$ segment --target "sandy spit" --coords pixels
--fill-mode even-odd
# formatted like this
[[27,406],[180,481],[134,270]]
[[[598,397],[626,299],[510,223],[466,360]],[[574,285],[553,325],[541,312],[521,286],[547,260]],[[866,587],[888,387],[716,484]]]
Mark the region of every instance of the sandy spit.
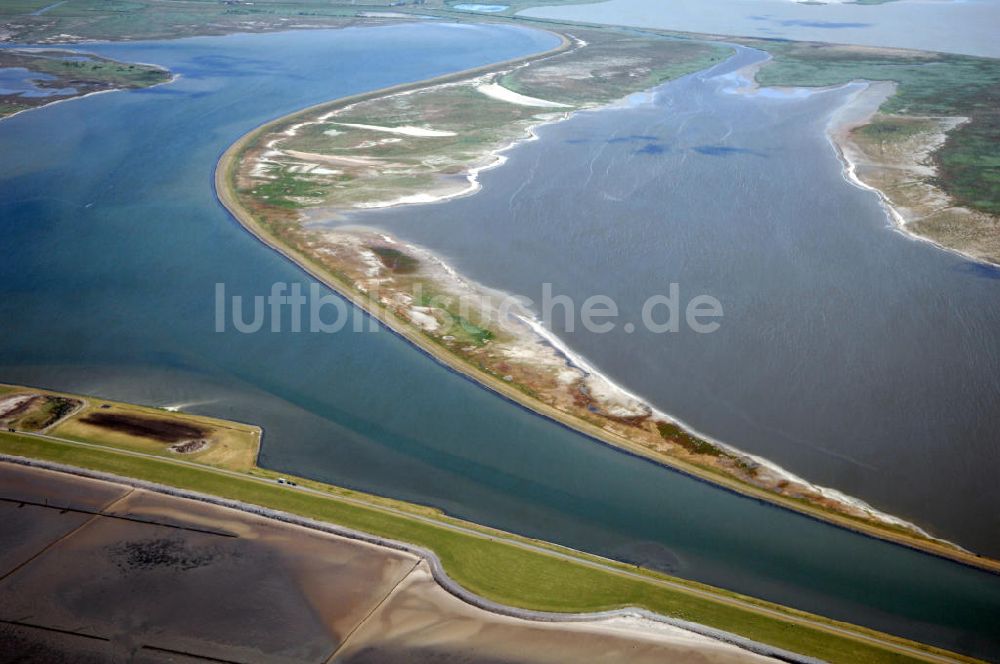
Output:
[[[858,165],[865,159],[860,149],[851,138],[852,131],[869,123],[877,112],[882,103],[895,93],[896,83],[887,81],[870,82],[863,81],[850,84],[860,86],[854,96],[832,116],[827,126],[827,136],[843,165],[843,174],[846,180],[856,187],[876,193],[892,228],[910,240],[928,243],[940,250],[949,252],[966,260],[988,265],[995,264],[983,258],[940,243],[933,239],[915,232],[909,226],[910,220],[883,191],[867,183],[857,175]],[[956,118],[951,126],[943,129],[938,136],[938,142],[943,143],[949,130],[959,126],[965,118]]]

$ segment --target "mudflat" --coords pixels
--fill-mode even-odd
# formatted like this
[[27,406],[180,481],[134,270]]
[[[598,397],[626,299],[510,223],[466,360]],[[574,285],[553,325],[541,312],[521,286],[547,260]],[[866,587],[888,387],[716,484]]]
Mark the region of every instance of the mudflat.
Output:
[[671,626],[624,618],[551,623],[501,616],[470,605],[441,588],[420,556],[205,503],[48,470],[0,463],[0,543],[21,541],[17,556],[0,558],[0,661],[17,654],[29,661],[102,661],[114,656],[136,661],[371,662],[476,661],[503,662],[598,661],[751,662],[768,660],[735,647]]

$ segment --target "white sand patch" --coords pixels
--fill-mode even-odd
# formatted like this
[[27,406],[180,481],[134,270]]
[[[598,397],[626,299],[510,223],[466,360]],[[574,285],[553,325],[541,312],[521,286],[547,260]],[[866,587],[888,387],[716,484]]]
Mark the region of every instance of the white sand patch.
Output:
[[[564,384],[570,384],[584,376],[582,372],[573,368],[567,368],[563,359],[551,351],[549,347],[541,343],[527,343],[531,338],[522,334],[514,344],[503,346],[501,350],[506,358],[531,365],[549,367],[559,372],[560,380]],[[566,376],[562,376],[564,372]]]
[[270,174],[270,169],[274,163],[267,161],[258,161],[251,170],[250,175],[256,178],[262,178],[275,179],[274,175]]
[[644,637],[665,640],[672,643],[689,645],[707,649],[700,654],[709,661],[713,661],[710,657],[710,652],[728,653],[736,657],[736,661],[774,661],[769,658],[753,654],[734,645],[664,622],[636,615],[634,616],[619,616],[603,619],[596,619],[585,624],[604,628],[610,631],[625,632],[635,637]]
[[366,269],[365,273],[367,278],[378,277],[382,270],[382,262],[373,251],[366,249],[362,249],[358,252],[361,257]]
[[523,106],[557,108],[570,108],[570,105],[541,99],[520,94],[510,90],[496,83],[476,85],[476,89],[483,94],[490,97],[498,100]]
[[295,158],[309,161],[312,160],[335,164],[365,166],[379,165],[385,163],[381,160],[368,157],[353,157],[329,155],[288,150],[284,153]]
[[[592,634],[624,635],[636,643],[659,643],[671,648],[671,654],[663,660],[682,664],[729,664],[772,663],[780,661],[773,656],[780,652],[753,642],[747,642],[743,647],[729,641],[731,634],[683,621],[638,611],[632,615],[626,610],[616,615],[596,616],[592,619],[571,623],[559,623],[560,628]],[[793,660],[817,664],[821,664],[821,660],[808,657]]]
[[361,202],[354,205],[354,207],[364,209],[370,209],[394,207],[400,205],[433,203],[441,201],[445,197],[423,193],[403,196],[387,201],[379,201]]
[[31,394],[20,394],[6,397],[0,400],[0,417],[3,417],[17,408],[37,395]]
[[557,377],[558,382],[563,385],[570,385],[577,381],[582,376],[577,370],[570,368],[563,368],[558,372]]
[[358,150],[363,150],[378,146],[400,142],[404,139],[398,138],[384,138],[377,140],[369,140],[363,141],[352,148]]
[[312,122],[303,122],[301,123],[293,124],[286,129],[283,134],[290,137],[295,136],[300,128],[309,124],[312,124]]
[[359,129],[396,134],[414,137],[440,137],[455,136],[456,132],[425,127],[420,127],[407,125],[395,127],[380,126],[354,123],[336,123],[340,125]]
[[[466,172],[464,185],[447,184],[437,187],[434,192],[426,192],[398,197],[390,200],[379,200],[356,203],[352,207],[364,209],[387,208],[411,204],[426,204],[435,203],[476,193],[480,189],[479,174],[484,171],[501,166],[509,159],[504,153],[522,143],[537,140],[536,126],[562,121],[570,117],[572,112],[562,111],[535,115],[537,123],[526,128],[525,134],[483,155],[479,162],[469,167]],[[432,160],[426,159],[423,164],[431,165]],[[386,168],[383,173],[388,172]]]
[[429,331],[436,331],[440,326],[438,321],[434,316],[429,313],[430,309],[425,307],[410,307],[407,312],[408,315],[412,321],[423,329]]

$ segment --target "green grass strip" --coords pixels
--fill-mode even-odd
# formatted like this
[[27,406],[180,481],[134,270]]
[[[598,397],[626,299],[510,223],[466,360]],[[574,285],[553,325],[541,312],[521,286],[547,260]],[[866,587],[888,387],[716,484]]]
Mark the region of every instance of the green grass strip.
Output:
[[[422,546],[436,552],[448,574],[464,587],[484,597],[513,606],[544,611],[585,612],[633,606],[722,629],[761,642],[835,662],[909,662],[921,660],[817,628],[792,623],[742,607],[735,606],[608,570],[601,570],[536,551],[530,551],[490,536],[457,532],[433,524],[380,510],[257,480],[226,475],[211,470],[182,465],[163,460],[125,455],[112,450],[96,449],[0,431],[0,452],[55,462],[153,482],[271,508]],[[739,596],[721,591],[720,599]],[[876,634],[859,627],[859,633]],[[812,617],[823,624],[834,622]],[[928,653],[944,652],[928,647]],[[801,616],[808,615],[792,611],[788,613]],[[905,641],[911,647],[924,647]]]

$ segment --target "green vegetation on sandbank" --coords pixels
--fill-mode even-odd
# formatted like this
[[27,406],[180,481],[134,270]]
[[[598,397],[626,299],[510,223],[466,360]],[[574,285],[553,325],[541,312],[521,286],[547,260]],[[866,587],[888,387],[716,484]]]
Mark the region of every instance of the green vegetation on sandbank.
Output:
[[573,30],[567,34],[586,40],[587,47],[552,56],[538,66],[517,68],[499,77],[497,83],[520,94],[574,106],[592,106],[615,102],[630,94],[647,90],[663,83],[708,68],[730,56],[733,49],[711,44],[610,30]]
[[63,50],[15,49],[0,49],[0,68],[21,68],[42,76],[33,80],[36,87],[48,90],[74,89],[73,93],[47,96],[23,96],[17,93],[0,95],[0,117],[54,102],[73,98],[96,92],[120,89],[134,89],[148,87],[169,81],[172,75],[161,67],[143,64],[120,62],[91,54]]
[[1000,214],[1000,154],[996,151],[1000,140],[1000,64],[992,59],[933,53],[775,41],[739,40],[744,43],[768,51],[774,58],[756,74],[760,85],[816,87],[842,84],[854,80],[893,81],[898,84],[897,92],[880,107],[881,113],[917,117],[959,116],[969,118],[968,122],[949,132],[946,142],[933,156],[937,169],[937,185],[960,204],[993,215]]
[[32,13],[53,4],[56,0],[5,0],[0,6],[0,39],[21,43],[70,43],[94,40],[168,39],[200,35],[218,35],[230,33],[286,29],[297,26],[316,27],[338,27],[350,24],[362,10],[387,9],[388,0],[365,0],[363,5],[317,0],[73,0],[54,7],[38,16]]

